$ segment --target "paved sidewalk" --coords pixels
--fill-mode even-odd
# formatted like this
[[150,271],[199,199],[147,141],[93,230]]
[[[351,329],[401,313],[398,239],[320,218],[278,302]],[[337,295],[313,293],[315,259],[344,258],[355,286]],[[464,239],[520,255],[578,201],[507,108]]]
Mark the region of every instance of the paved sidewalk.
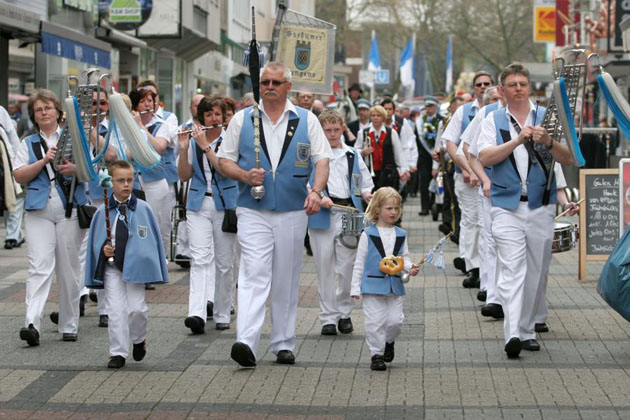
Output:
[[[27,275],[26,245],[12,251],[0,250],[0,418],[71,419],[178,419],[182,418],[243,419],[499,419],[630,419],[630,325],[599,299],[594,284],[603,264],[589,263],[590,283],[577,282],[578,250],[554,255],[549,280],[550,332],[540,336],[541,352],[523,352],[520,360],[508,360],[503,350],[502,323],[481,317],[475,290],[461,288],[462,276],[450,265],[457,248],[449,242],[445,255],[447,269],[443,272],[427,266],[408,285],[404,308],[406,323],[396,345],[396,358],[386,372],[372,372],[369,368],[369,352],[364,341],[363,313],[359,307],[353,314],[354,334],[321,337],[315,270],[312,257],[305,257],[301,281],[297,333],[296,365],[288,367],[275,364],[273,353],[263,353],[256,370],[239,370],[228,354],[235,339],[235,322],[229,330],[218,332],[209,324],[205,335],[192,337],[182,323],[187,313],[188,272],[170,264],[171,283],[146,293],[150,308],[148,355],[142,363],[130,362],[120,371],[107,370],[107,330],[97,327],[96,305],[90,302],[81,321],[78,343],[63,342],[47,315],[57,307],[56,285],[52,290],[42,323],[41,346],[29,349],[17,334],[24,320],[24,285]],[[410,235],[410,250],[416,259],[439,239],[436,222],[418,216],[419,200],[414,199],[406,205],[403,226]],[[266,351],[270,326],[267,316],[260,352]]]

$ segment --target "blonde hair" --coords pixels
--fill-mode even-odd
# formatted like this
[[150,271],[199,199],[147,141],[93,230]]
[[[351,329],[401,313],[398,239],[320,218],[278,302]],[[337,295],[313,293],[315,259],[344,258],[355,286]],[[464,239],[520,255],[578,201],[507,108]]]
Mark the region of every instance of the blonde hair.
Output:
[[370,108],[370,117],[374,111],[375,112],[379,114],[384,119],[382,120],[387,120],[388,116],[388,113],[383,106],[379,105],[375,105]]
[[324,110],[319,116],[318,118],[321,125],[328,124],[340,124],[343,128],[344,122],[342,115],[336,110]]
[[380,187],[374,194],[365,212],[365,218],[374,223],[376,223],[378,219],[378,210],[383,206],[386,201],[393,199],[399,207],[397,217],[398,220],[402,215],[402,197],[393,187]]

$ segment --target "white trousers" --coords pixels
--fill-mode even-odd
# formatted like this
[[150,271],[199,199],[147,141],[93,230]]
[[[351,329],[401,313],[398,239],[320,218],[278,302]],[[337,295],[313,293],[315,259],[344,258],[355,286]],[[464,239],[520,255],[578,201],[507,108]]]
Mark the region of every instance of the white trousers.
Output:
[[310,242],[318,277],[318,290],[321,311],[319,317],[321,325],[335,324],[341,319],[349,318],[355,305],[350,293],[353,267],[357,250],[348,248],[341,244],[338,237],[342,229],[342,213],[333,211],[331,215],[331,226],[327,229],[309,229]]
[[198,316],[205,321],[207,316],[207,301],[214,302],[214,322],[230,323],[230,312],[234,286],[234,278],[232,273],[234,246],[236,235],[231,233],[225,233],[221,229],[225,211],[217,211],[212,197],[204,197],[201,207],[198,211],[187,211],[187,224],[192,261],[190,275],[189,309],[188,316]]
[[190,249],[188,236],[187,221],[183,219],[178,226],[177,233],[177,244],[175,250],[175,255],[181,255],[190,257]]
[[480,222],[482,226],[479,240],[480,274],[480,286],[481,290],[486,290],[487,294],[486,300],[486,304],[501,304],[496,288],[500,270],[497,266],[498,261],[497,259],[496,244],[492,232],[492,225],[491,212],[492,206],[490,198],[479,195],[481,212],[479,212]]
[[517,337],[523,340],[535,339],[534,320],[536,298],[540,285],[544,259],[550,255],[553,232],[553,217],[556,205],[543,206],[537,209],[529,210],[527,202],[521,202],[515,212],[496,207],[491,209],[492,225],[492,233],[497,245],[497,253],[501,270],[501,274],[498,280],[497,287],[505,316],[504,323],[504,337],[506,342],[513,337]]
[[472,269],[479,268],[479,262],[478,243],[480,234],[479,217],[479,200],[477,187],[470,187],[470,185],[463,181],[463,175],[456,173],[454,176],[455,189],[461,214],[460,225],[460,254],[463,252],[466,264],[466,270],[468,271]]
[[76,209],[73,209],[71,218],[65,218],[65,210],[59,197],[55,195],[47,201],[45,209],[26,212],[26,222],[25,226],[29,261],[28,278],[26,284],[26,314],[25,327],[32,323],[39,332],[44,308],[51,287],[53,271],[56,275],[59,293],[59,313],[58,332],[63,333],[77,333],[79,317],[79,301],[83,282],[80,276],[81,272],[79,262],[80,246],[86,231],[79,228]]
[[403,297],[394,295],[378,295],[364,294],[362,296],[365,319],[365,330],[366,342],[370,350],[371,355],[384,355],[385,343],[392,343],[400,335],[402,326],[404,321],[403,306]]
[[127,359],[129,355],[129,341],[135,344],[141,343],[146,339],[148,320],[148,307],[145,301],[145,287],[143,283],[128,283],[123,281],[121,271],[114,267],[105,267],[105,296],[109,313],[108,329],[109,341],[109,350],[110,356],[121,356]]
[[302,210],[287,212],[275,212],[263,210],[253,210],[246,208],[238,208],[238,238],[241,248],[241,264],[239,273],[238,292],[237,341],[247,344],[256,356],[265,317],[265,304],[271,291],[271,319],[272,325],[270,341],[270,350],[275,354],[281,350],[295,350],[295,332],[298,302],[299,280],[302,266],[303,246],[307,223],[306,213]]
[[4,216],[6,228],[6,232],[5,241],[8,240],[13,239],[20,242],[24,239],[24,232],[22,228],[22,223],[24,212],[25,196],[20,196],[16,198],[16,204],[14,212],[5,211]]
[[548,273],[552,256],[551,251],[548,256],[544,257],[542,270],[541,273],[541,283],[536,297],[535,308],[534,323],[545,323],[547,319],[548,315],[548,309],[546,299],[546,293],[548,282]]
[[159,228],[167,259],[170,252],[171,212],[175,204],[175,200],[173,187],[168,185],[166,179],[149,182],[142,182],[142,187],[145,193],[147,202],[150,206],[156,218]]

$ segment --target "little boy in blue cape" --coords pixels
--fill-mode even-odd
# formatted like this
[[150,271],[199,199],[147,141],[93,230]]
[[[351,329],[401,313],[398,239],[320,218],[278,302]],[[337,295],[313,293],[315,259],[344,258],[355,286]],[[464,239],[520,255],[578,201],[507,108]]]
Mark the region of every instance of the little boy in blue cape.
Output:
[[[165,254],[158,225],[151,209],[147,203],[136,198],[132,193],[134,178],[133,168],[128,162],[115,161],[109,167],[113,183],[113,193],[109,199],[109,209],[102,205],[94,215],[90,228],[85,271],[85,283],[88,288],[105,289],[106,306],[109,316],[108,326],[110,359],[108,368],[121,368],[129,355],[129,340],[133,341],[133,357],[136,362],[142,360],[146,354],[146,341],[148,318],[148,307],[145,301],[145,283],[168,283],[168,273]],[[106,216],[108,212],[111,226],[111,245],[108,241],[106,229]]]

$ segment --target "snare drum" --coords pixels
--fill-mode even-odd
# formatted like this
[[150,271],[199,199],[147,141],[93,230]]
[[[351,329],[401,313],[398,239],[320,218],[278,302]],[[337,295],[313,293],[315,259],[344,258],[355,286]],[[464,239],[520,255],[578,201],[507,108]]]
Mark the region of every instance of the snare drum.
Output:
[[[364,227],[364,215],[359,213],[343,213],[342,216],[342,228],[341,232],[339,236],[340,242],[345,246],[353,249],[357,247],[359,239]],[[355,237],[355,244],[350,244],[345,241],[345,237],[350,236]]]
[[567,222],[554,222],[554,235],[552,243],[552,253],[558,253],[567,251],[571,250],[574,246],[577,240],[577,230],[575,225]]

